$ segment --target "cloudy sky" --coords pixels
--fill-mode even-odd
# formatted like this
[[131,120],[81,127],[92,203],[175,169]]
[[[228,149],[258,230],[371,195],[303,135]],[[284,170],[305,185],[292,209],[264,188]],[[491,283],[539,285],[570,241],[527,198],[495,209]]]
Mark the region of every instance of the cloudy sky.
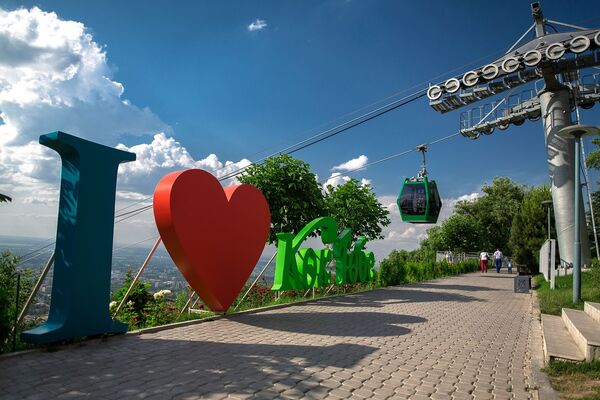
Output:
[[[146,205],[159,178],[173,170],[200,167],[221,177],[262,157],[421,88],[497,58],[532,24],[528,1],[493,3],[432,1],[427,3],[386,1],[229,2],[11,1],[0,1],[0,192],[14,197],[13,203],[0,206],[0,234],[46,238],[55,236],[59,170],[57,154],[37,144],[39,135],[57,130],[137,153],[137,161],[122,166],[119,172],[117,210]],[[353,177],[371,186],[391,213],[392,224],[384,232],[387,239],[370,244],[380,258],[394,248],[414,249],[428,227],[401,223],[395,201],[402,178],[416,174],[421,158],[416,152],[355,172],[363,165],[458,131],[460,111],[439,115],[422,99],[293,155],[310,163],[322,184],[338,185]],[[432,147],[428,152],[429,172],[438,184],[444,204],[442,216],[449,216],[457,199],[476,197],[482,185],[496,176],[506,176],[528,185],[548,182],[542,127],[539,120],[473,141],[458,137]],[[600,10],[594,1],[543,1],[542,6],[547,18],[590,27],[600,27]],[[116,242],[135,243],[156,235],[151,212],[142,213],[116,225]],[[600,124],[598,106],[581,114],[584,124]]]

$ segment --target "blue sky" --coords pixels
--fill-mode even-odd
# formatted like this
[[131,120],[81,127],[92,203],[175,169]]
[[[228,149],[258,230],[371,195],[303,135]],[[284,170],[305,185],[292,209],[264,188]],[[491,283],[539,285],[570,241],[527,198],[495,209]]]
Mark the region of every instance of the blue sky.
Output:
[[[113,146],[119,143],[129,147],[151,142],[157,131],[175,139],[197,161],[215,153],[220,161],[254,160],[303,138],[317,128],[330,127],[336,118],[419,84],[419,89],[442,74],[444,79],[498,58],[532,23],[529,1],[480,2],[472,1],[452,2],[348,1],[292,1],[173,2],[147,1],[0,1],[3,11],[38,6],[43,12],[55,12],[60,21],[78,21],[106,56],[104,75],[121,84],[124,92],[118,97],[136,107],[135,116],[125,115],[122,128],[108,134],[88,135],[95,140]],[[443,198],[453,199],[476,192],[495,176],[508,176],[526,185],[548,182],[542,122],[537,120],[473,141],[459,137],[432,147],[428,153],[429,173],[436,179]],[[424,98],[294,155],[310,163],[321,180],[330,176],[332,167],[365,154],[371,162],[452,133],[458,130],[460,110],[442,116],[430,108]],[[415,175],[421,160],[416,152],[352,175],[369,180],[377,194],[389,202],[396,194],[403,177]],[[600,27],[600,7],[596,1],[545,1],[541,4],[547,18],[590,27]],[[117,127],[122,113],[111,114],[112,106],[97,113],[104,122],[69,121],[64,128],[58,116],[42,126],[69,131],[69,126],[84,136],[111,118]],[[130,190],[149,195],[160,173],[129,177]],[[582,112],[583,123],[600,125],[599,106]],[[6,216],[37,211],[14,205],[1,211]],[[260,19],[267,25],[260,29],[249,31],[249,25]],[[46,231],[19,231],[23,235],[44,236]]]

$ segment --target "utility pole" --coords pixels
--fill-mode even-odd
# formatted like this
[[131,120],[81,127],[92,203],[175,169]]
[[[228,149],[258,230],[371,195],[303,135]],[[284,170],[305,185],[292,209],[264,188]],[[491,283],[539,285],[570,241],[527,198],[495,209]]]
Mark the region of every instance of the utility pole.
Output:
[[[580,186],[576,197],[574,180],[575,172],[575,140],[571,137],[560,137],[557,132],[573,125],[571,111],[577,103],[589,108],[600,100],[600,79],[597,74],[590,74],[591,80],[584,83],[586,76],[580,77],[580,70],[600,65],[600,30],[585,28],[546,19],[543,14],[540,3],[535,2],[530,5],[533,23],[505,55],[488,64],[429,87],[427,94],[432,108],[438,112],[445,113],[508,91],[508,97],[460,113],[461,135],[471,139],[492,134],[496,128],[503,130],[512,125],[522,125],[526,119],[533,121],[542,120],[550,179],[558,245],[562,265],[572,265],[575,257],[573,242],[575,226],[579,226],[579,242],[581,246],[581,263],[589,265],[591,257],[589,247],[585,217],[581,212],[576,223],[573,211],[575,198],[579,196],[578,208],[584,210]],[[542,80],[545,85],[537,93],[533,90],[512,94],[518,86]],[[545,27],[548,22],[570,30],[565,32],[547,33]],[[534,31],[535,37],[522,43],[529,33]],[[570,86],[564,85],[565,81],[571,82]]]

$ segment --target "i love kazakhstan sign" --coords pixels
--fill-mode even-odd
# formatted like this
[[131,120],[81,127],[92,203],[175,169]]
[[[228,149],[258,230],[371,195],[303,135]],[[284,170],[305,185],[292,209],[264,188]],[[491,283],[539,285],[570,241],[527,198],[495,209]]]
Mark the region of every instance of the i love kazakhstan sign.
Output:
[[[48,319],[43,325],[21,333],[23,341],[35,343],[50,343],[86,336],[125,332],[128,326],[111,318],[109,308],[116,184],[118,164],[135,160],[135,154],[100,145],[62,132],[54,132],[40,137],[40,143],[56,151],[62,158],[62,168],[51,304]],[[214,311],[225,312],[237,296],[253,270],[264,248],[270,224],[270,215],[267,201],[258,189],[249,185],[237,185],[223,188],[214,176],[202,170],[187,170],[170,173],[158,183],[154,196],[154,215],[161,238],[178,269],[205,304]],[[352,246],[352,232],[347,229],[339,233],[336,221],[330,217],[321,217],[312,221],[296,235],[289,233],[278,233],[278,249],[273,290],[306,289],[328,285],[373,281],[375,274],[373,253],[363,251],[367,239],[360,236]],[[319,232],[323,245],[331,245],[320,250],[300,247],[309,235]],[[335,261],[335,280],[326,267]]]

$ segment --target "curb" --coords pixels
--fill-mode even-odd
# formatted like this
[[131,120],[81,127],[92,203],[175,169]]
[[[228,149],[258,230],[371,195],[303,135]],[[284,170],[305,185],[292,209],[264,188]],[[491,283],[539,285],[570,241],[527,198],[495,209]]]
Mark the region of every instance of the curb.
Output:
[[[545,366],[544,363],[543,349],[531,349],[531,362],[533,379],[534,383],[537,387],[536,391],[538,399],[547,400],[559,400],[559,394],[552,388],[548,376],[540,370]],[[540,333],[542,333],[541,324],[541,314],[536,290],[532,290],[531,304],[533,321],[531,322],[540,326]],[[543,338],[539,338],[541,339],[543,344]]]

